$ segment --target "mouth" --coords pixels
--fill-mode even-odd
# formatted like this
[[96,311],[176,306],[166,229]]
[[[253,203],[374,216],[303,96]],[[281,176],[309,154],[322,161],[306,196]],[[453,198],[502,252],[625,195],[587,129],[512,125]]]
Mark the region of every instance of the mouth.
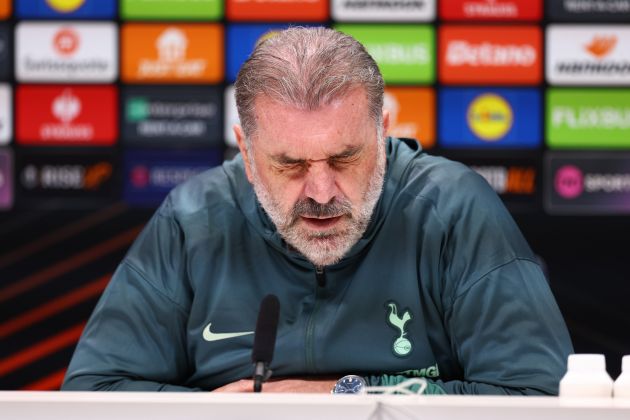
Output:
[[334,226],[342,219],[343,215],[332,217],[321,217],[323,218],[314,217],[300,216],[300,219],[309,227],[316,230],[321,230],[328,229]]

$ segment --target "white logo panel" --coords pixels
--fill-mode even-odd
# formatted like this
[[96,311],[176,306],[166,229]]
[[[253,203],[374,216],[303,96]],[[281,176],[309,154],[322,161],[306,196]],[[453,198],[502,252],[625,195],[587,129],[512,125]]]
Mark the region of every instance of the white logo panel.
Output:
[[334,19],[341,22],[358,21],[400,22],[405,21],[409,21],[422,22],[431,21],[435,18],[436,0],[332,0],[332,5],[331,13]]
[[118,37],[116,24],[107,22],[99,23],[85,23],[63,22],[58,23],[28,22],[22,22],[17,25],[16,34],[16,78],[22,82],[113,82],[118,74]]
[[630,85],[630,30],[629,26],[613,25],[548,25],[546,40],[546,77],[549,84],[594,85]]
[[7,84],[0,84],[0,145],[7,145],[12,135],[12,112],[11,87]]

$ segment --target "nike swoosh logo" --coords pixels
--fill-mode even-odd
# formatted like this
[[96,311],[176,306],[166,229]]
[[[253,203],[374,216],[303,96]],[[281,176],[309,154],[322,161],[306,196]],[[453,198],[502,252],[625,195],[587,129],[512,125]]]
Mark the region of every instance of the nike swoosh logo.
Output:
[[209,342],[222,340],[241,336],[253,334],[253,331],[247,332],[225,333],[214,333],[210,330],[211,326],[210,322],[203,331],[203,339]]

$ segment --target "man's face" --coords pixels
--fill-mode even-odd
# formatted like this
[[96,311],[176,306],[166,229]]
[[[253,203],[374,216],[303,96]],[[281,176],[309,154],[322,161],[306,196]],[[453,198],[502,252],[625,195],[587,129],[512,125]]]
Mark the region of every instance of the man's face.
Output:
[[[235,128],[244,159],[248,178],[253,185],[259,201],[284,239],[317,266],[329,265],[338,261],[358,241],[365,230],[381,191],[385,167],[384,140],[378,139],[376,126],[368,111],[368,105],[364,90],[357,88],[333,102],[314,111],[300,110],[264,97],[258,97],[255,102],[257,127],[248,156],[240,127]],[[387,115],[383,116],[384,133],[387,127]]]

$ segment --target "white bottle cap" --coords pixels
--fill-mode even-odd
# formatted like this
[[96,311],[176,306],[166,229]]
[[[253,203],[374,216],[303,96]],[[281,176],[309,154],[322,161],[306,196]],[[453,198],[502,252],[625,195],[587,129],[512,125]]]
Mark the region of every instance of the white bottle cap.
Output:
[[[605,371],[606,367],[605,358],[603,354],[571,354],[568,358],[568,372],[583,371]],[[628,358],[628,366],[630,369],[630,358]]]
[[622,359],[622,372],[626,372],[630,373],[630,355],[624,355]]

